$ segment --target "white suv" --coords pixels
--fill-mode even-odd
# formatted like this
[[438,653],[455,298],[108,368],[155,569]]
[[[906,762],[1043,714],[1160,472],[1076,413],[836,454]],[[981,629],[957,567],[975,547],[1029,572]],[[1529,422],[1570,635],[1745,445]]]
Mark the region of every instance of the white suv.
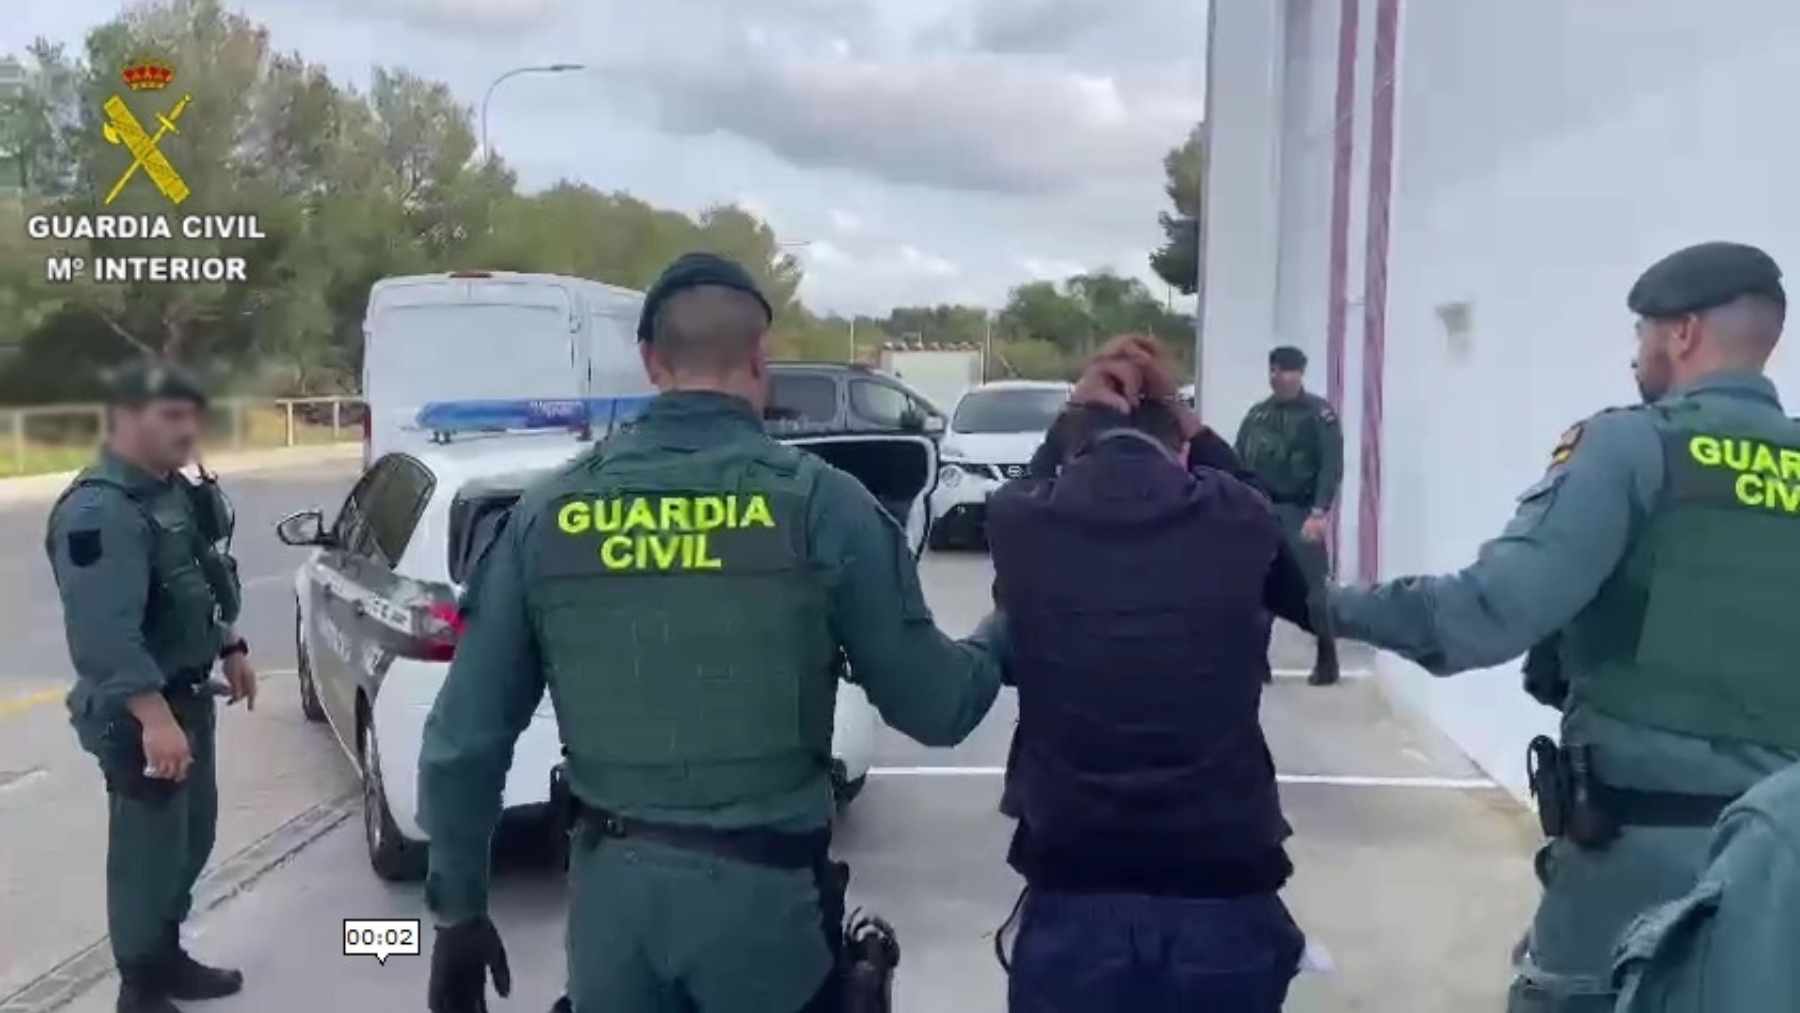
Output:
[[1044,439],[1048,428],[1066,403],[1072,385],[1060,382],[1016,380],[989,383],[971,389],[960,398],[940,443],[940,476],[931,497],[931,547],[943,549],[954,544],[983,544],[986,500],[1004,481],[1025,476],[1030,459]]

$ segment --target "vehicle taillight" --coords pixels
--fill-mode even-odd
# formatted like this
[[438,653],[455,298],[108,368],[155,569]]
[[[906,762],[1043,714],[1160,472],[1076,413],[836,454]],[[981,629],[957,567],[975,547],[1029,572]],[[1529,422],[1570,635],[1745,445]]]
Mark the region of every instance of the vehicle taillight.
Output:
[[465,629],[465,622],[454,602],[436,601],[428,605],[420,623],[423,660],[436,661],[448,661],[453,658],[457,642]]

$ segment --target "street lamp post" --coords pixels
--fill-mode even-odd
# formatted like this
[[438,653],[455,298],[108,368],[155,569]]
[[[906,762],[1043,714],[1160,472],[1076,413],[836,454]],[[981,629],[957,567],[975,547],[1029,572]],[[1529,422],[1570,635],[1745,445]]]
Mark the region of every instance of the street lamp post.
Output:
[[484,94],[481,106],[481,140],[484,162],[491,161],[492,152],[488,140],[488,104],[492,94],[499,84],[511,77],[527,73],[562,73],[586,69],[584,65],[573,63],[557,63],[548,65],[519,67],[504,72],[491,83]]

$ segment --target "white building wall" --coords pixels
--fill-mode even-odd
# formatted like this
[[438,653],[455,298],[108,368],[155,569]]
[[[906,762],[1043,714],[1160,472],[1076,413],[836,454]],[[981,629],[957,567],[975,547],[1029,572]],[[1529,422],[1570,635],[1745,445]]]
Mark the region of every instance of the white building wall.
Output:
[[[1784,0],[1636,0],[1630,5],[1570,3],[1565,0],[1403,0],[1397,90],[1397,146],[1387,316],[1380,576],[1448,572],[1467,564],[1510,515],[1516,494],[1542,474],[1551,447],[1565,427],[1605,406],[1633,402],[1631,318],[1623,299],[1634,277],[1653,260],[1688,242],[1725,238],[1760,244],[1790,271],[1789,288],[1800,285],[1800,206],[1793,178],[1800,161],[1800,135],[1788,128],[1800,78],[1800,6]],[[1555,715],[1521,693],[1517,665],[1438,680],[1385,655],[1379,671],[1393,693],[1427,713],[1493,776],[1522,792],[1522,753],[1529,736],[1553,728]],[[1353,185],[1351,298],[1362,292],[1368,84],[1359,89],[1357,179]],[[1800,353],[1789,347],[1776,358],[1771,374],[1800,409]],[[1287,246],[1319,242],[1301,218],[1283,220],[1277,263],[1301,261]],[[1470,327],[1454,338],[1439,317],[1440,306],[1468,303]],[[1329,78],[1335,47],[1309,54]],[[1350,349],[1361,346],[1360,314],[1351,314]],[[1375,0],[1362,0],[1364,29],[1374,21]],[[1359,77],[1366,78],[1372,49],[1361,48]],[[1356,401],[1361,386],[1349,372],[1346,399]],[[1283,279],[1283,298],[1302,298],[1299,288]],[[1228,248],[1209,246],[1209,271]]]
[[1282,120],[1280,98],[1283,27],[1281,4],[1228,0],[1211,4],[1214,37],[1208,77],[1211,124],[1206,196],[1207,260],[1201,326],[1203,344],[1197,389],[1201,415],[1220,432],[1234,437],[1237,423],[1267,387],[1267,338],[1273,332],[1278,250],[1278,134]]

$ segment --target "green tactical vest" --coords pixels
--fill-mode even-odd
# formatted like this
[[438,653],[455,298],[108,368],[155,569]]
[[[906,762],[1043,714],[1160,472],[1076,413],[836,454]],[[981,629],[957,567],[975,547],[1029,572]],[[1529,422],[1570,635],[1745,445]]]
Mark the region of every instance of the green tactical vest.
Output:
[[139,510],[149,526],[152,538],[149,593],[142,628],[149,651],[166,676],[185,669],[209,668],[223,644],[224,625],[236,620],[241,598],[233,564],[204,540],[182,478],[159,490],[144,490],[125,482],[103,462],[82,470],[62,497],[85,485],[101,485],[119,490]]
[[712,807],[795,790],[828,769],[840,657],[828,624],[827,590],[807,551],[805,509],[821,466],[816,458],[755,436],[691,453],[659,451],[619,439],[556,479],[527,533],[528,602],[577,795],[598,806]]
[[1744,740],[1780,748],[1800,749],[1800,657],[1793,634],[1800,594],[1800,424],[1780,418],[1758,434],[1720,426],[1705,403],[1689,398],[1650,409],[1663,443],[1666,475],[1660,500],[1644,522],[1622,565],[1563,635],[1564,666],[1570,675],[1572,697],[1618,719],[1700,737]]

